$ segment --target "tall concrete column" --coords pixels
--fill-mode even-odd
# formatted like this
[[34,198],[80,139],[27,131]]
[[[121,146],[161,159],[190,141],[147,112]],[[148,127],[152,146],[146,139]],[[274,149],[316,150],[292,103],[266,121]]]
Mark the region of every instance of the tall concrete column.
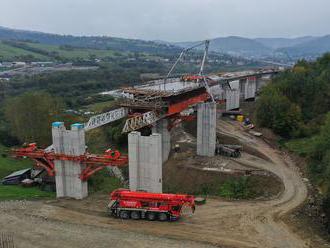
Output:
[[226,100],[226,111],[228,111],[232,110],[239,109],[239,104],[240,104],[239,100],[240,98],[240,81],[238,80],[234,80],[236,81],[229,82],[230,88],[228,87],[225,92]]
[[[64,142],[63,137],[66,130],[63,122],[54,122],[52,125],[52,135],[53,145],[54,151],[55,153],[64,154]],[[64,161],[59,160],[55,160],[54,162],[55,166],[55,173],[56,193],[57,197],[62,197],[66,196],[66,183],[64,175],[65,167]]]
[[226,89],[226,111],[235,110],[235,109],[239,109],[240,105],[239,99],[240,101],[240,94],[238,90],[236,89]]
[[168,120],[166,119],[162,119],[158,121],[157,121],[155,126],[152,129],[152,133],[157,133],[161,134],[162,142],[162,161],[163,163],[167,161],[170,153],[171,147],[171,136],[169,131],[168,130]]
[[245,86],[245,90],[244,99],[246,100],[250,99],[254,99],[255,97],[256,91],[257,87],[256,89],[257,84],[256,81],[256,77],[248,77]]
[[[84,182],[80,180],[79,175],[80,177],[82,171],[85,169],[85,165],[78,162],[70,161],[63,161],[55,160],[55,169],[56,177],[55,175],[57,197],[71,197],[77,199],[81,199],[86,198],[88,194],[87,181]],[[53,146],[56,153],[79,156],[85,153],[85,133],[82,124],[75,124],[71,125],[71,130],[66,130],[63,122],[54,122],[52,126]]]
[[130,189],[134,191],[139,190],[143,190],[149,192],[153,192],[162,193],[162,138],[160,134],[153,134],[149,136],[143,136],[138,132],[131,132],[128,136],[129,178],[129,183]]
[[209,103],[204,103],[198,104],[197,109],[197,155],[203,156],[207,156],[211,157],[215,155],[216,139],[216,103],[211,102]]
[[239,82],[240,98],[243,99],[245,98],[245,89],[247,81],[247,79],[240,79]]

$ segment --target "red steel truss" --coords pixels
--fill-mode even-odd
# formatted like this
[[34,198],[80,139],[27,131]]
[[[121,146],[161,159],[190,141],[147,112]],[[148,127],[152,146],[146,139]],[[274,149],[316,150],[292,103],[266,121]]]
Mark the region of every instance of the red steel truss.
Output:
[[44,168],[47,172],[49,176],[54,176],[56,172],[54,162],[55,160],[66,161],[72,161],[79,162],[86,165],[86,168],[81,172],[80,179],[85,182],[91,175],[100,170],[108,166],[123,166],[127,165],[128,161],[128,157],[122,154],[117,150],[113,150],[109,149],[102,155],[97,155],[86,153],[85,154],[76,156],[74,155],[58,154],[53,151],[48,152],[42,149],[39,149],[35,143],[30,143],[27,147],[15,149],[12,150],[13,155],[18,158],[27,157],[35,161],[37,166]]

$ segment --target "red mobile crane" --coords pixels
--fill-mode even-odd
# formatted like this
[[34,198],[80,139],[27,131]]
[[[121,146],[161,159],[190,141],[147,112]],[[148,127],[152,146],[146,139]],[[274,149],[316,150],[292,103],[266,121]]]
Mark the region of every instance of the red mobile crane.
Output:
[[195,209],[194,196],[181,194],[167,194],[159,193],[139,192],[131,191],[127,189],[117,189],[111,193],[110,198],[111,200],[108,206],[108,210],[110,214],[116,217],[123,219],[147,219],[151,221],[157,219],[161,221],[172,220],[176,220],[180,218],[182,211],[184,207],[190,207],[193,213]]

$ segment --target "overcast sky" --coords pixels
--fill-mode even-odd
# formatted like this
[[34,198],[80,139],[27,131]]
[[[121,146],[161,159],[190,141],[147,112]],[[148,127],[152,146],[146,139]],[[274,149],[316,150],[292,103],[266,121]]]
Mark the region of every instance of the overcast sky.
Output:
[[330,0],[0,0],[0,26],[62,34],[85,35],[102,35],[153,40],[186,41],[233,35],[249,37],[292,37],[308,35],[319,35],[330,34]]

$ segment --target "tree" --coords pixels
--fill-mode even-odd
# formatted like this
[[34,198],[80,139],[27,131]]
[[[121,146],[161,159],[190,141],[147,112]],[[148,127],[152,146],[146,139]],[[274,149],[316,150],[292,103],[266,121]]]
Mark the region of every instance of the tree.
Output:
[[51,138],[51,124],[60,113],[63,106],[59,98],[53,98],[50,94],[39,92],[26,93],[18,97],[7,100],[4,107],[5,117],[9,124],[12,134],[22,142],[36,142],[40,145],[44,146],[50,144]]
[[293,135],[300,126],[301,118],[301,112],[299,106],[293,103],[285,96],[283,96],[275,86],[268,86],[262,93],[260,98],[257,103],[257,109],[256,113],[257,121],[260,126],[267,127],[272,129],[278,134],[285,137],[289,137]]

